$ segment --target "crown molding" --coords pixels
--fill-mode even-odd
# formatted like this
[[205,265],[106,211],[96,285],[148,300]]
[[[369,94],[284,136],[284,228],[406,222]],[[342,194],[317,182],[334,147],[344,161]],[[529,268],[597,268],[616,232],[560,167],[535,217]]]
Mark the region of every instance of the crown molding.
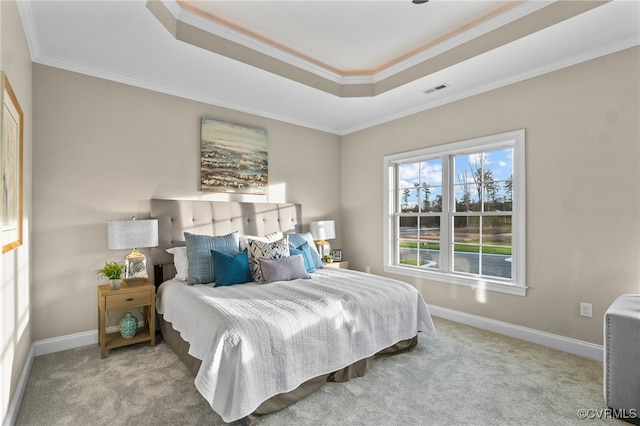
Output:
[[27,1],[18,1],[17,4],[19,15],[20,15],[31,59],[33,61],[40,56],[41,49],[38,40],[35,23],[33,17],[31,3]]
[[36,63],[79,73],[136,87],[236,111],[254,115],[287,123],[342,136],[402,118],[473,96],[506,86],[610,54],[640,45],[640,41],[634,36],[617,43],[603,47],[599,47],[572,57],[565,57],[560,61],[537,68],[483,85],[459,92],[450,95],[424,104],[418,107],[406,109],[393,114],[386,115],[382,118],[366,121],[354,126],[343,128],[324,126],[263,110],[259,110],[248,106],[229,102],[210,96],[165,85],[160,84],[136,77],[71,62],[50,56],[40,56],[32,60]]
[[340,134],[342,136],[399,119],[480,94],[556,71],[591,60],[631,48],[635,47],[640,45],[640,40],[634,36],[617,43],[602,47],[595,48],[589,51],[574,56],[566,57],[559,61],[541,67],[530,69],[523,73],[512,75],[506,78],[496,80],[484,85],[471,88],[467,90],[453,93],[447,96],[424,104],[417,107],[404,110],[384,117],[380,119],[363,122],[358,125],[342,130]]
[[233,103],[200,93],[182,89],[172,86],[161,84],[141,78],[112,71],[106,69],[88,66],[84,64],[79,64],[51,56],[43,56],[37,58],[34,62],[40,64],[98,78],[173,96],[231,110],[245,113],[317,130],[333,134],[340,135],[340,129],[319,125],[315,123],[300,120],[266,111],[253,108],[244,105]]

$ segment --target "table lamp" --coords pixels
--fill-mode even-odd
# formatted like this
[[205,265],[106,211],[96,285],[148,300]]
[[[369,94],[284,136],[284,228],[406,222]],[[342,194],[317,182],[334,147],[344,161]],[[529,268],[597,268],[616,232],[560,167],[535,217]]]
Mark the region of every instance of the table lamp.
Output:
[[335,222],[332,220],[324,221],[318,221],[310,222],[309,226],[310,228],[310,232],[316,244],[318,251],[321,256],[329,255],[331,253],[330,244],[326,240],[335,239]]
[[132,252],[128,254],[125,260],[125,277],[124,281],[129,285],[133,285],[146,282],[148,279],[146,256],[136,249],[141,248],[154,247],[158,245],[158,222],[156,219],[142,220],[136,220],[135,217],[128,221],[108,221],[108,245],[109,249],[132,249]]

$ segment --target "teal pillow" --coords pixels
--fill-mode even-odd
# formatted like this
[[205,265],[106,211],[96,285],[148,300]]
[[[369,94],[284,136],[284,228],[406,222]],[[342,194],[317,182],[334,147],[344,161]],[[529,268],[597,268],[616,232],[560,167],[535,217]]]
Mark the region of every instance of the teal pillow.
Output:
[[301,254],[303,256],[305,268],[308,273],[313,273],[316,269],[315,264],[308,243],[305,243],[296,248],[290,247],[290,255],[292,256],[297,254]]
[[215,281],[214,266],[210,250],[220,251],[227,254],[234,255],[239,252],[239,233],[235,232],[222,236],[214,236],[192,234],[188,232],[184,232],[188,261],[188,285],[213,283]]
[[225,286],[247,283],[252,281],[248,260],[247,249],[235,255],[231,255],[221,252],[215,250],[211,250],[211,255],[213,260],[215,272],[215,280],[214,287]]
[[306,242],[307,243],[316,269],[319,269],[323,267],[322,259],[316,248],[312,235],[308,232],[304,233],[299,233],[287,234],[289,240],[289,244],[295,248],[298,248]]

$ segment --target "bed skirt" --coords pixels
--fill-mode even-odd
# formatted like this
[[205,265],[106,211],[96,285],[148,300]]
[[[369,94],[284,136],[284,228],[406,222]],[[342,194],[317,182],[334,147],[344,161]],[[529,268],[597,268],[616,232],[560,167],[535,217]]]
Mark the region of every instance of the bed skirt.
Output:
[[[332,373],[319,376],[302,383],[298,388],[286,393],[275,395],[265,401],[253,412],[251,416],[260,416],[278,411],[302,399],[317,390],[324,384],[328,382],[344,382],[354,378],[364,376],[370,365],[376,358],[411,351],[417,345],[418,339],[417,335],[410,339],[401,341],[380,351],[372,356],[358,361],[342,369]],[[202,361],[189,354],[189,343],[183,340],[178,332],[173,328],[171,324],[163,319],[162,315],[158,314],[158,321],[163,338],[167,344],[187,367],[195,378]]]

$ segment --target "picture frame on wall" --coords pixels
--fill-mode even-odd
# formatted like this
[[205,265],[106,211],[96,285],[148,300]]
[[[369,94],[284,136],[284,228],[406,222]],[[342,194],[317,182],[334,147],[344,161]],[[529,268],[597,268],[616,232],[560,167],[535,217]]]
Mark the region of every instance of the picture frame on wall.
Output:
[[0,71],[0,82],[2,86],[0,102],[2,106],[2,112],[0,118],[0,180],[2,195],[2,205],[0,209],[0,238],[3,254],[8,252],[23,244],[23,134],[24,118],[22,110],[5,72]]
[[266,195],[268,186],[268,135],[266,129],[247,126],[206,117],[202,117],[201,126],[201,191],[261,195]]
[[334,262],[341,262],[342,260],[342,249],[332,249],[332,255]]

